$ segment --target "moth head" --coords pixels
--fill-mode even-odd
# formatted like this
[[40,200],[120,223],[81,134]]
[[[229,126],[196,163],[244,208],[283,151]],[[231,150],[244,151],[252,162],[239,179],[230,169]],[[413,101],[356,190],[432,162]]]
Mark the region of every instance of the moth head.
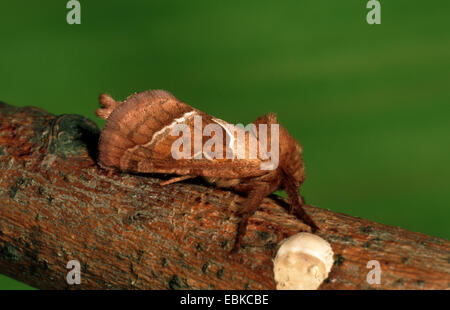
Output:
[[301,145],[290,135],[284,127],[280,126],[280,167],[288,176],[292,177],[298,188],[304,182],[305,178],[305,170],[303,158],[302,153],[303,150]]
[[290,168],[293,172],[292,176],[293,176],[298,186],[299,186],[304,182],[305,178],[305,171],[302,153],[302,148],[300,144],[295,140],[295,149],[292,155],[293,159],[291,163]]

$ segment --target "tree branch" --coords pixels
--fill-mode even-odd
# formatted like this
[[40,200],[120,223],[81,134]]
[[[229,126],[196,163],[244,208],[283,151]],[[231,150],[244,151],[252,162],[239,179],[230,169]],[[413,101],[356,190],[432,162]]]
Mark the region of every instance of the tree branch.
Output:
[[[229,255],[235,236],[238,219],[235,215],[243,198],[234,193],[207,186],[199,182],[186,181],[161,187],[162,175],[133,175],[125,173],[108,173],[97,167],[95,159],[99,131],[96,125],[88,119],[75,115],[54,116],[36,108],[17,108],[0,103],[0,272],[38,288],[47,289],[77,288],[86,289],[112,288],[165,289],[274,289],[272,258],[279,241],[308,227],[285,211],[286,201],[274,195],[265,199],[259,210],[251,217],[242,248],[236,255]],[[319,235],[331,244],[335,253],[335,264],[328,279],[322,284],[321,289],[444,289],[450,286],[450,241],[388,226],[306,205],[306,210],[321,228]],[[68,286],[66,263],[75,259],[81,263],[81,285]],[[381,265],[381,284],[368,284],[366,263],[371,260],[378,260]]]

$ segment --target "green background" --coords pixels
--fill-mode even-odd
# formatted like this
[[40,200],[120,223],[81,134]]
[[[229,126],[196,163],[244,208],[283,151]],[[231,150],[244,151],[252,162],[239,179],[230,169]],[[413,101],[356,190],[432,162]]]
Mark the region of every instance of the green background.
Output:
[[[164,88],[194,107],[233,123],[249,123],[262,114],[272,111],[277,113],[280,121],[304,147],[307,179],[301,191],[309,204],[448,239],[450,235],[449,215],[450,143],[450,1],[381,0],[382,25],[367,25],[365,0],[328,1],[306,0],[278,1],[205,1],[85,1],[81,0],[81,25],[67,25],[65,1],[0,1],[0,100],[17,106],[34,105],[56,114],[67,113],[82,114],[103,124],[93,113],[100,92],[107,92],[120,101],[133,92]],[[27,286],[0,276],[0,288],[26,288]]]

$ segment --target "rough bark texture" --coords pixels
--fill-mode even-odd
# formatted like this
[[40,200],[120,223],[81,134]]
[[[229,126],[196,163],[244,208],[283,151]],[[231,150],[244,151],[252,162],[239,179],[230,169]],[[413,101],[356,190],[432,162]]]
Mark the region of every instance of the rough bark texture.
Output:
[[[108,173],[97,167],[95,159],[99,130],[93,122],[78,115],[54,116],[35,108],[17,108],[0,103],[0,272],[38,288],[47,289],[97,289],[104,288],[127,289],[274,289],[272,258],[281,240],[308,227],[285,212],[286,202],[274,196],[265,199],[259,210],[251,217],[242,248],[237,254],[230,256],[229,251],[234,242],[237,220],[234,214],[243,198],[231,192],[209,187],[201,183],[183,182],[160,187],[161,176]],[[307,205],[306,210],[321,227],[320,236],[330,242],[335,252],[335,264],[329,277],[322,285],[321,289],[444,289],[450,287],[450,241],[407,231]],[[81,284],[70,286],[66,283],[67,262],[74,259],[81,263]],[[378,260],[381,265],[381,284],[369,285],[365,279],[369,270],[366,265],[369,260]]]

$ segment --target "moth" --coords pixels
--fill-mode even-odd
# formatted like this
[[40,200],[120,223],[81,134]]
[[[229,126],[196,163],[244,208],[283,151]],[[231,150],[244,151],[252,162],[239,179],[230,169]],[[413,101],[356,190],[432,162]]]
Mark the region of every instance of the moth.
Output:
[[[133,94],[123,101],[116,101],[107,94],[101,94],[99,98],[100,108],[96,110],[96,115],[107,120],[100,136],[98,150],[98,164],[105,169],[115,169],[126,172],[173,174],[174,178],[160,184],[164,185],[200,176],[207,182],[221,188],[230,189],[247,196],[237,214],[239,221],[235,242],[231,252],[238,251],[246,231],[248,221],[262,202],[263,198],[277,190],[285,189],[289,202],[289,213],[294,214],[314,231],[318,229],[315,223],[305,212],[302,207],[304,203],[302,197],[298,195],[299,188],[305,179],[305,172],[301,145],[278,122],[275,114],[270,113],[257,118],[252,124],[252,130],[233,125],[209,115],[182,102],[165,90],[150,90]],[[268,161],[268,153],[277,154],[277,166]],[[193,132],[194,134],[180,142],[180,133]],[[200,137],[195,136],[195,129],[201,133]],[[237,139],[240,133],[245,139]],[[209,153],[203,151],[209,145]],[[174,134],[177,128],[182,130]],[[212,138],[218,138],[211,144]]]

